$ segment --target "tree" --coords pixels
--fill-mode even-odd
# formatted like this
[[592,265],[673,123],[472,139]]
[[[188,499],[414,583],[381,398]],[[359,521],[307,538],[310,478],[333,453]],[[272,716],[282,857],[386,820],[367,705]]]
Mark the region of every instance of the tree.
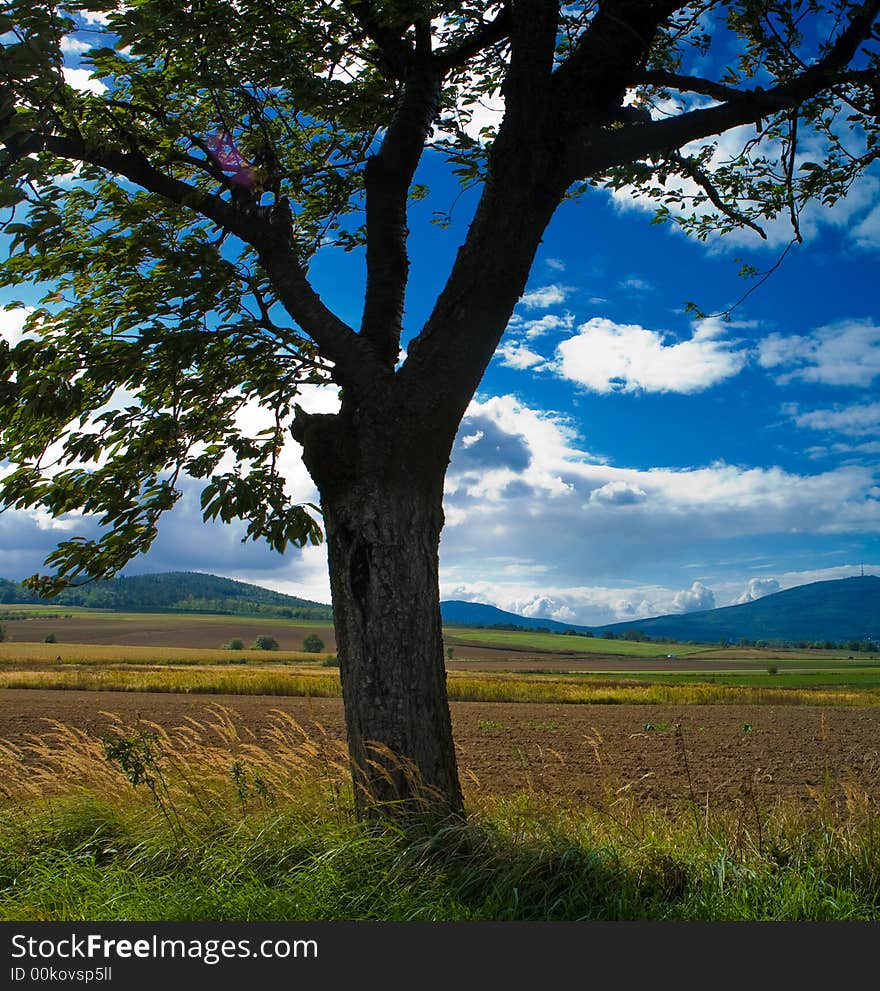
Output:
[[253,649],[260,649],[269,651],[278,649],[279,645],[276,639],[268,635],[260,635],[254,640]]
[[[67,539],[46,560],[55,573],[30,580],[41,592],[113,574],[152,544],[161,515],[175,504],[184,476],[203,481],[204,516],[246,522],[246,536],[285,550],[326,535],[349,745],[359,814],[458,813],[462,808],[445,686],[438,585],[443,480],[457,428],[523,291],[543,232],[562,201],[594,186],[631,187],[658,200],[657,220],[673,220],[698,237],[787,216],[798,241],[800,209],[811,199],[833,204],[877,157],[879,0],[819,3],[778,0],[606,0],[562,5],[546,0],[340,0],[140,2],[117,7],[111,2],[10,0],[3,12],[0,201],[10,212],[3,284],[39,283],[47,293],[27,317],[25,340],[0,350],[0,445],[14,468],[3,480],[2,503],[19,509],[40,506],[56,517],[79,509],[101,521],[100,537]],[[479,204],[429,319],[404,335],[409,200],[427,194],[415,177],[426,148],[480,193]],[[362,251],[366,270],[362,315],[356,328],[317,295],[309,276],[312,259],[335,249]],[[63,75],[64,40],[86,15],[109,24],[88,57],[104,91],[75,91]],[[278,456],[290,431],[320,494],[320,508],[291,500]],[[341,392],[338,413],[306,414],[297,399],[306,383],[333,383]],[[476,136],[471,125],[480,99],[504,99],[503,123]],[[715,146],[725,131],[742,135],[741,151],[728,156]],[[266,415],[261,429],[249,429],[242,412],[251,403]]]
[[303,643],[303,648],[305,652],[321,653],[324,649],[324,643],[320,637],[317,634],[313,633],[305,637]]

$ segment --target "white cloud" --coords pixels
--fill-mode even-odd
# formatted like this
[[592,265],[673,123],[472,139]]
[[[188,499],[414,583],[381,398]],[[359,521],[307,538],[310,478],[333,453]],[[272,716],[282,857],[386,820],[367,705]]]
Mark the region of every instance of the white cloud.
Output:
[[574,315],[569,312],[562,316],[548,313],[538,319],[523,321],[520,327],[525,333],[526,338],[531,339],[542,336],[555,330],[570,330],[574,323]]
[[91,70],[79,68],[72,68],[64,66],[62,70],[65,81],[73,88],[83,92],[89,92],[95,95],[100,95],[106,92],[107,88],[100,80],[91,78]]
[[564,260],[556,258],[545,258],[545,263],[550,270],[561,272],[566,270],[566,264]]
[[609,482],[590,493],[590,502],[608,505],[624,506],[638,504],[644,502],[647,497],[646,492],[638,486],[628,482],[618,480]]
[[654,287],[652,284],[640,278],[635,277],[631,277],[618,282],[618,287],[625,290],[640,292],[644,292],[653,291]]
[[715,596],[713,590],[696,580],[689,589],[680,591],[674,596],[673,603],[674,611],[683,613],[715,608]]
[[110,22],[110,17],[108,13],[101,11],[80,11],[79,15],[83,22],[88,25],[93,25],[103,27],[109,26]]
[[819,328],[805,336],[786,336],[772,333],[759,344],[758,362],[764,368],[782,370],[776,379],[779,384],[786,384],[796,379],[830,385],[867,386],[880,375],[880,327],[869,318],[839,321]]
[[556,283],[542,287],[526,292],[521,298],[518,304],[528,309],[545,308],[563,303],[571,292],[570,288]]
[[737,604],[741,604],[751,602],[770,594],[780,591],[781,587],[779,581],[773,578],[752,578],[741,595],[736,601]]
[[694,324],[691,339],[670,343],[666,334],[636,325],[617,324],[607,318],[595,317],[578,327],[578,334],[558,345],[556,371],[562,376],[598,393],[627,392],[667,392],[690,393],[702,391],[739,373],[747,362],[748,353],[734,342],[723,340],[718,322],[708,320]]
[[519,369],[527,369],[546,363],[546,359],[519,342],[512,341],[501,345],[497,352],[503,366]]
[[852,229],[852,234],[858,246],[865,249],[875,249],[880,248],[880,203]]
[[871,435],[880,433],[880,402],[845,406],[837,406],[831,409],[820,409],[800,413],[795,406],[791,411],[794,421],[798,426],[814,430],[829,431],[856,436]]
[[[770,554],[777,538],[790,542],[805,537],[870,534],[880,531],[880,494],[873,466],[852,464],[813,474],[789,472],[777,467],[743,467],[719,462],[700,467],[637,469],[599,463],[565,417],[532,409],[510,395],[472,402],[459,436],[484,435],[469,447],[456,443],[447,480],[444,505],[447,521],[441,545],[442,580],[445,598],[469,596],[448,594],[450,589],[470,591],[473,597],[517,612],[541,595],[574,610],[573,622],[595,624],[673,612],[679,588],[628,584],[633,575],[667,572],[697,558],[717,562],[722,542],[756,541]],[[711,565],[693,577],[722,594]],[[723,589],[728,604],[741,595],[746,576]]]
[[60,50],[65,53],[78,55],[90,50],[93,46],[87,43],[81,41],[70,36],[66,36],[61,39],[60,46]]
[[0,337],[13,347],[28,335],[24,333],[23,326],[25,321],[32,308],[23,307],[12,310],[0,310]]

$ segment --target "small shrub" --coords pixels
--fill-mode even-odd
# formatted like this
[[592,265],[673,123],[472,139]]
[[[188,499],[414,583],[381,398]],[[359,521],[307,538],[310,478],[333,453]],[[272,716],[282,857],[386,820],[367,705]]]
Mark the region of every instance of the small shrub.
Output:
[[305,652],[319,653],[324,650],[324,643],[317,634],[312,633],[305,637],[303,644],[303,648]]
[[336,655],[329,654],[325,656],[322,662],[322,666],[327,667],[339,667],[339,661]]
[[779,669],[777,665],[769,665],[767,668],[767,672],[771,675],[776,675]]
[[57,643],[57,636],[53,633],[49,632],[44,638],[44,643]]
[[223,649],[234,650],[244,650],[244,642],[239,638],[233,638],[223,644]]
[[266,635],[261,635],[256,638],[253,645],[254,649],[271,650],[277,650],[279,646],[278,642],[273,637]]
[[446,655],[448,660],[452,660],[454,657],[454,648],[449,646],[446,650]]

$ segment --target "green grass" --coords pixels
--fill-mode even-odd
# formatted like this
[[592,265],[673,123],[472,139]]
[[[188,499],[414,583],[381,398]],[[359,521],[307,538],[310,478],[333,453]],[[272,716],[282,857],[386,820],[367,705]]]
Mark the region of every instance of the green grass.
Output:
[[618,796],[609,781],[604,802],[585,808],[533,792],[469,798],[467,821],[418,831],[367,829],[353,819],[342,756],[322,740],[308,739],[293,723],[278,724],[273,755],[251,744],[244,748],[219,708],[214,725],[190,728],[188,735],[143,737],[151,784],[134,784],[98,741],[62,728],[23,749],[0,748],[3,795],[0,818],[0,921],[142,920],[710,920],[880,920],[880,816],[866,795],[853,793],[839,805],[821,797],[809,808],[760,807],[754,802],[728,811],[690,807],[660,811]]
[[478,646],[509,647],[525,650],[536,650],[563,653],[597,653],[641,657],[665,656],[670,653],[685,656],[711,649],[711,645],[701,645],[642,643],[617,639],[613,640],[561,634],[501,630],[482,628],[448,627],[444,632],[446,641],[455,647],[470,645]]

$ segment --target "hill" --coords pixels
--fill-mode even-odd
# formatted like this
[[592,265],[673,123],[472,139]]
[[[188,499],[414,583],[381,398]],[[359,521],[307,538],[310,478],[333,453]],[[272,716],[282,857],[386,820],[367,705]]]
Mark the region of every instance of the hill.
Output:
[[[198,572],[169,572],[117,578],[65,590],[49,601],[53,604],[110,609],[122,611],[195,612],[230,614],[268,615],[287,618],[330,620],[332,616],[331,606],[272,591],[259,586]],[[18,583],[0,579],[0,604],[41,603],[47,602]]]
[[807,584],[771,594],[752,602],[707,610],[607,625],[595,630],[598,635],[611,632],[617,634],[636,629],[652,638],[704,642],[737,641],[741,639],[791,642],[806,641],[880,641],[880,576],[862,576]]
[[546,629],[555,632],[566,632],[574,630],[580,633],[590,633],[591,628],[544,618],[527,617],[502,610],[494,606],[481,603],[457,600],[441,601],[441,613],[444,624],[467,626],[500,627],[512,627],[534,629]]

